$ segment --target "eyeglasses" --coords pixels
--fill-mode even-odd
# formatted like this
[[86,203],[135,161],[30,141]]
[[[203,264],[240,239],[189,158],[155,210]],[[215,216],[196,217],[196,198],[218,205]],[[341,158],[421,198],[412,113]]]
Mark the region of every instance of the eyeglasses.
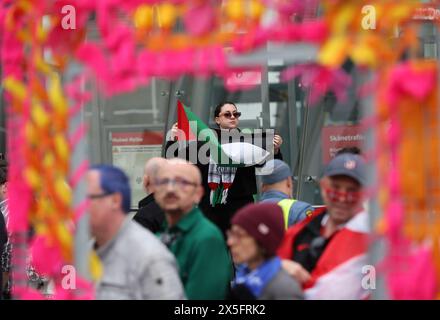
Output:
[[232,113],[230,112],[226,112],[223,114],[218,116],[223,116],[228,119],[229,119],[233,116],[238,119],[241,115],[241,112],[236,112]]
[[108,193],[96,194],[88,194],[87,197],[89,199],[98,199],[106,197],[113,194],[114,193],[106,192]]
[[155,181],[155,185],[158,186],[167,186],[170,184],[172,184],[172,186],[183,188],[191,186],[195,186],[194,187],[198,185],[197,183],[189,181],[184,179],[179,178],[173,179],[165,178],[163,179],[156,179]]
[[324,189],[324,190],[326,194],[330,201],[334,202],[338,202],[342,199],[344,199],[343,201],[347,202],[352,204],[358,202],[359,200],[362,196],[362,192],[356,191],[338,191],[333,188],[329,187],[328,187]]

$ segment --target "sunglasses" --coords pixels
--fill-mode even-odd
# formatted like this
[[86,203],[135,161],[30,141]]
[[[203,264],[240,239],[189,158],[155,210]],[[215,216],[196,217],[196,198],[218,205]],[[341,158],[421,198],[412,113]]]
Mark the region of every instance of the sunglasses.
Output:
[[362,196],[362,192],[347,191],[343,192],[342,191],[338,191],[330,187],[324,189],[325,192],[330,201],[334,202],[338,202],[342,199],[344,199],[344,203],[345,202],[352,204],[358,202]]
[[115,193],[109,192],[105,192],[107,193],[97,194],[89,194],[88,193],[87,198],[91,200],[97,199],[100,199],[111,195]]
[[228,119],[230,119],[233,115],[234,117],[235,118],[239,118],[241,116],[241,112],[236,112],[232,113],[228,112],[226,112],[221,116],[223,116]]

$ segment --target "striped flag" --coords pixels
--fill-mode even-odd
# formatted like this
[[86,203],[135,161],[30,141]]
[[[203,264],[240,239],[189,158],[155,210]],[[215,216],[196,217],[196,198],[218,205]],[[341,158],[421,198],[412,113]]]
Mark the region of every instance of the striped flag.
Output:
[[190,127],[189,121],[188,119],[187,112],[192,113],[188,108],[184,106],[182,102],[179,99],[177,102],[177,125],[179,129],[183,131],[183,134],[178,134],[178,140],[192,141],[197,139],[196,138]]
[[[178,119],[177,123],[178,127],[181,131],[178,135],[178,139],[182,141],[193,141],[198,139],[200,141],[206,141],[210,144],[211,158],[218,164],[222,166],[249,166],[261,163],[269,158],[270,152],[252,143],[235,141],[231,143],[220,144],[218,137],[215,131],[210,128],[195,114],[179,100],[177,102],[177,111]],[[254,135],[249,133],[248,134],[240,133],[243,135]],[[216,150],[218,154],[214,154]]]

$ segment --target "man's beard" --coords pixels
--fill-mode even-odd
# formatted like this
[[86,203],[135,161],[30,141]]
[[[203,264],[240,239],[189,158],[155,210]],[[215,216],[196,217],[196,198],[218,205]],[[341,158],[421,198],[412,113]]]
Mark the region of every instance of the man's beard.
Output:
[[184,213],[182,209],[179,207],[172,209],[166,211],[167,214],[172,215],[180,215]]
[[[175,208],[164,210],[165,211],[169,214],[172,215],[179,215],[184,213],[183,209],[182,209],[179,205]],[[173,193],[168,193],[164,198],[165,203],[169,198],[173,198],[177,200],[178,201],[180,200],[178,196],[177,195]]]

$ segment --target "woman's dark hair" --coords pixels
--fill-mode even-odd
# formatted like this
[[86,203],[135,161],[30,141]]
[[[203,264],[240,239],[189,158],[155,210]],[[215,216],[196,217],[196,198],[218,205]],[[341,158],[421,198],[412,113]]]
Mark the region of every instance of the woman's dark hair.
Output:
[[223,102],[217,105],[214,111],[214,119],[219,116],[219,115],[221,112],[222,107],[227,104],[231,104],[232,105],[236,108],[237,108],[235,104],[235,103],[228,101],[224,101],[226,102]]

